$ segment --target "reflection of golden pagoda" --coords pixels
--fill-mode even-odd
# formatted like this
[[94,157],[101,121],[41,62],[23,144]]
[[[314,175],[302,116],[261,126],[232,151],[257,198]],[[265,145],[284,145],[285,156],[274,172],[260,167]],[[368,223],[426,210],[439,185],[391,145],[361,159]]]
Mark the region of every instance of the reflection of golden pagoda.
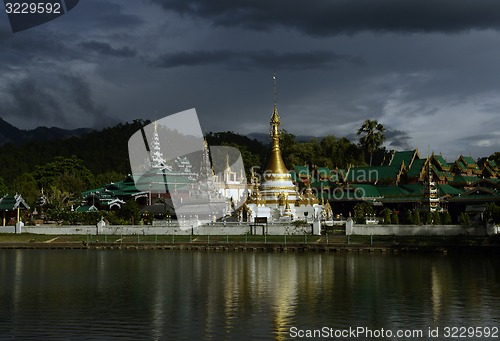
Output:
[[294,220],[308,218],[306,217],[314,218],[321,210],[317,199],[310,188],[301,196],[293,182],[292,177],[285,165],[281,154],[280,143],[280,136],[279,127],[281,122],[278,112],[276,102],[276,77],[273,77],[274,81],[274,107],[270,122],[270,129],[271,149],[266,167],[262,175],[262,183],[259,185],[257,177],[252,176],[251,185],[251,194],[247,202],[249,208],[251,209],[253,217],[279,218],[284,217]]

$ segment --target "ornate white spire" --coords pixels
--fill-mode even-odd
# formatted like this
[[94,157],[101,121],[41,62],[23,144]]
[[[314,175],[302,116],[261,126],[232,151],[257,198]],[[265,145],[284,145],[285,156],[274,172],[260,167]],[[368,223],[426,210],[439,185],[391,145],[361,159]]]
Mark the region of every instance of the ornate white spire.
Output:
[[207,138],[204,138],[202,160],[201,159],[200,175],[203,179],[204,178],[208,179],[214,176],[214,172],[210,162],[209,149],[208,143],[206,139]]
[[165,161],[161,152],[161,148],[160,144],[159,137],[157,130],[157,123],[155,120],[154,125],[154,127],[153,144],[150,152],[151,156],[151,163],[153,168],[160,168],[164,166],[165,166]]

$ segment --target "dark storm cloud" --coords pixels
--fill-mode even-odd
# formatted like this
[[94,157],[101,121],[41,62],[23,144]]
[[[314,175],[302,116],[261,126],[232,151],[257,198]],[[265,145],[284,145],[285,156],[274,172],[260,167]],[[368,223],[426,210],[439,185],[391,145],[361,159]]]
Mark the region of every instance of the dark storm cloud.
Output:
[[11,83],[3,93],[11,98],[9,102],[4,101],[0,102],[0,113],[5,117],[21,117],[28,120],[32,119],[52,121],[58,121],[64,124],[68,123],[57,98],[44,86],[32,78],[25,78]]
[[29,34],[14,34],[2,35],[0,32],[0,43],[1,47],[0,52],[1,64],[16,63],[14,64],[30,63],[34,60],[39,61],[43,59],[54,61],[59,61],[76,56],[69,46],[56,37],[44,31],[36,31]]
[[86,116],[85,119],[90,118],[93,123],[93,128],[100,128],[117,123],[117,119],[112,119],[106,114],[107,108],[103,105],[96,103],[93,97],[90,85],[83,76],[75,74],[68,75],[68,73],[60,76],[68,90],[68,94],[76,106],[80,109],[82,114]]
[[278,26],[293,28],[308,34],[321,36],[339,33],[353,33],[363,31],[387,32],[391,31],[412,32],[458,32],[474,29],[500,29],[500,2],[495,0],[458,1],[454,0],[413,0],[409,1],[393,0],[317,0],[313,1],[283,0],[244,0],[240,1],[224,0],[150,0],[167,10],[190,16],[208,19],[216,26],[231,27],[243,27],[258,30],[265,30]]
[[74,75],[62,75],[61,77],[69,87],[69,92],[72,96],[76,104],[85,112],[95,117],[96,119],[101,116],[104,115],[105,109],[104,107],[97,104],[93,101],[92,96],[91,90],[89,84],[81,77]]
[[132,57],[136,55],[136,51],[126,46],[125,47],[117,48],[112,47],[109,43],[104,42],[92,41],[87,41],[80,43],[80,46],[88,50],[96,52],[103,55],[107,55],[115,57]]
[[457,140],[453,147],[457,159],[459,155],[472,156],[476,158],[482,157],[486,157],[500,150],[500,134],[494,133],[486,133],[481,134],[475,134],[467,136],[457,139]]
[[124,9],[127,5],[126,1],[118,3],[113,3],[108,1],[98,0],[86,0],[80,2],[78,7],[70,13],[71,23],[67,23],[63,29],[70,31],[74,31],[82,34],[87,30],[99,30],[103,31],[124,30],[133,31],[147,22],[144,18],[137,14],[124,13]]
[[384,134],[385,134],[386,139],[386,144],[392,149],[405,150],[410,149],[412,148],[409,142],[410,142],[411,138],[407,132],[395,129],[387,128]]
[[117,119],[112,119],[108,116],[106,106],[96,102],[93,96],[90,85],[83,75],[77,74],[69,74],[64,71],[56,71],[49,74],[39,74],[34,77],[28,76],[6,84],[2,93],[3,99],[0,103],[0,115],[9,118],[9,121],[30,120],[44,125],[71,126],[81,127],[82,121],[88,127],[100,128],[104,126],[117,123]]
[[222,65],[232,69],[274,68],[300,70],[330,68],[341,62],[345,62],[353,64],[362,64],[358,58],[351,56],[338,54],[328,51],[297,52],[291,53],[276,53],[272,51],[243,51],[219,50],[217,51],[203,51],[181,52],[165,54],[153,61],[151,65],[164,68],[171,68],[183,66],[191,66]]
[[[384,145],[388,146],[390,150],[391,149],[402,150],[406,150],[414,148],[410,144],[411,137],[408,132],[395,129],[385,126],[386,129],[384,133],[385,139]],[[358,142],[361,136],[354,133],[345,135],[345,137],[354,143]]]

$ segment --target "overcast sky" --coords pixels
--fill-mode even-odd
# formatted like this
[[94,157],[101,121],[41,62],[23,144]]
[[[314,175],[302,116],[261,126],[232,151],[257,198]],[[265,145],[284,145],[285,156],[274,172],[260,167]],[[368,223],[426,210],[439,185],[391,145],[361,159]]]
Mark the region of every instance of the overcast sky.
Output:
[[278,85],[277,100],[283,128],[297,135],[334,136],[351,136],[366,118],[376,119],[388,128],[387,148],[405,149],[418,147],[422,157],[429,152],[442,153],[450,162],[462,153],[477,158],[500,150],[500,1],[496,0],[316,0],[312,1],[276,0],[83,0],[74,9],[58,19],[27,31],[12,33],[5,12],[0,12],[0,116],[20,128],[31,129],[41,125],[66,128],[89,127],[98,128],[139,118],[152,120],[190,108],[196,108],[203,131],[267,132],[273,104],[273,70],[277,72]]

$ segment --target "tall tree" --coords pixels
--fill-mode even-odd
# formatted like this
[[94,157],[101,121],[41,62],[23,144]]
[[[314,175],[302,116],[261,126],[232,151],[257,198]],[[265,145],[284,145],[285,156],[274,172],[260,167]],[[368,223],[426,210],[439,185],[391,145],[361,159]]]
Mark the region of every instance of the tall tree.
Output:
[[381,146],[385,139],[384,133],[385,129],[383,125],[374,120],[366,119],[362,126],[358,129],[357,134],[360,135],[364,135],[360,139],[360,143],[370,155],[370,160],[369,164],[372,165],[372,161],[373,153]]
[[37,186],[37,182],[31,173],[23,173],[17,177],[13,182],[10,188],[12,194],[17,193],[21,194],[30,207],[34,207],[35,203],[39,196],[40,192]]
[[[52,187],[56,188],[61,192],[67,192],[70,196],[77,195],[82,191],[89,188],[94,184],[94,175],[83,165],[83,161],[74,156],[70,157],[57,156],[53,161],[41,166],[37,166],[35,170],[32,174],[36,181],[39,188],[44,188],[52,190]],[[54,193],[59,193],[58,191],[54,191]]]

